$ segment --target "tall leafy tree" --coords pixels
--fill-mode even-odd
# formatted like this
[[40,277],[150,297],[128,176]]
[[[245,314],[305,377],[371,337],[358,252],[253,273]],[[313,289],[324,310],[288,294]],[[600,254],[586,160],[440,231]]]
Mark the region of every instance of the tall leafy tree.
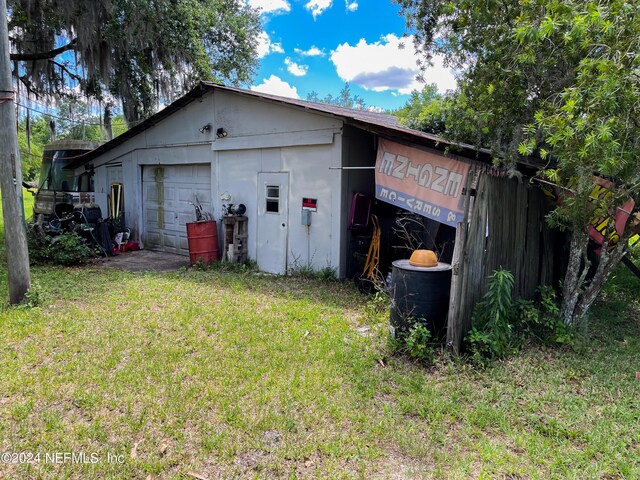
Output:
[[445,122],[445,109],[447,100],[443,95],[438,92],[437,85],[431,84],[425,86],[421,91],[415,90],[411,93],[410,99],[406,102],[404,106],[393,113],[405,124],[409,127],[414,129],[436,134],[444,134],[446,129]]
[[352,94],[351,87],[347,81],[344,86],[335,98],[331,93],[322,98],[314,91],[310,92],[307,96],[307,101],[332,105],[343,107],[363,110],[367,108],[365,101],[360,96]]
[[[465,141],[486,142],[503,161],[511,164],[519,154],[538,154],[549,163],[542,174],[564,185],[563,200],[551,217],[551,222],[572,231],[568,268],[563,283],[562,317],[569,324],[585,316],[607,277],[625,253],[633,228],[629,227],[619,240],[614,228],[614,220],[622,204],[630,199],[636,201],[630,216],[637,214],[640,185],[640,50],[640,4],[634,0],[515,0],[395,0],[401,6],[410,28],[414,30],[417,48],[427,57],[439,52],[462,73],[453,116],[448,116],[447,123],[457,128],[447,129],[451,134],[476,130],[476,138],[464,137]],[[593,259],[588,254],[590,224],[596,219],[604,228],[605,237],[595,274],[591,280],[586,279]],[[611,182],[608,195],[594,196],[594,174],[606,177]]]
[[190,88],[199,80],[223,81],[238,84],[249,80],[256,64],[256,47],[260,27],[258,14],[244,2],[236,0],[8,0],[10,38],[13,50],[14,74],[25,88],[38,95],[58,96],[78,87],[89,96],[100,99],[110,93],[121,100],[125,118],[131,123],[149,115],[160,101],[168,101]]

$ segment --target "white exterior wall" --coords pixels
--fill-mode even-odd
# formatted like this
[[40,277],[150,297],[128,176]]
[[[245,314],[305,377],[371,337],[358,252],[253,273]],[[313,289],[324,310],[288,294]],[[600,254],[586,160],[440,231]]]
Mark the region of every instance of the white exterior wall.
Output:
[[212,163],[214,156],[210,150],[211,141],[215,134],[211,132],[200,133],[199,129],[206,124],[213,122],[213,96],[209,95],[191,103],[181,110],[176,112],[161,122],[102,155],[94,160],[95,170],[94,182],[96,194],[96,202],[100,205],[103,215],[107,216],[107,197],[111,181],[109,172],[114,170],[107,167],[122,164],[122,181],[124,186],[125,220],[127,226],[132,232],[132,239],[140,241],[143,222],[142,195],[142,165],[149,165],[203,163]]
[[[340,256],[341,200],[340,191],[341,171],[329,168],[341,166],[341,120],[309,113],[294,107],[258,101],[223,92],[216,94],[216,128],[222,127],[229,133],[226,138],[216,140],[212,145],[217,157],[214,176],[217,182],[218,200],[223,193],[230,193],[234,204],[246,204],[249,221],[248,253],[251,258],[257,258],[258,177],[259,172],[284,172],[289,174],[286,264],[289,269],[298,266],[312,266],[315,270],[330,266],[342,275]],[[319,211],[312,213],[312,224],[308,227],[301,225],[302,197],[317,198]],[[221,201],[217,211],[222,209]]]
[[[249,224],[248,252],[250,258],[257,259],[258,172],[289,172],[287,236],[287,268],[295,267],[295,263],[317,269],[331,265],[341,276],[345,274],[340,232],[344,227],[341,187],[343,171],[329,167],[341,167],[343,120],[326,115],[312,113],[299,108],[223,91],[214,91],[193,102],[141,133],[94,160],[96,197],[106,217],[109,186],[107,164],[122,164],[122,177],[125,193],[125,220],[135,239],[139,240],[143,221],[142,194],[142,165],[211,163],[211,194],[214,217],[219,220],[222,212],[221,193],[230,193],[234,204],[245,203]],[[318,199],[318,211],[312,214],[312,226],[301,226],[302,197],[309,197]],[[228,136],[218,140],[215,135],[216,128],[224,128]],[[212,125],[209,132],[200,133],[199,129],[208,124]]]

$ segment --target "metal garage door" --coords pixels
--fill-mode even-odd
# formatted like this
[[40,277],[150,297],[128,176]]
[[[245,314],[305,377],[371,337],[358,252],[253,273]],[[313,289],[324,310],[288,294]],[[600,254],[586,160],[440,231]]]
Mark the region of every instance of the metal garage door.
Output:
[[191,164],[187,165],[169,165],[143,166],[143,219],[144,225],[143,240],[146,248],[187,255],[188,249],[185,223],[195,221],[195,209],[191,203],[199,202],[205,211],[211,212],[211,175],[210,164]]

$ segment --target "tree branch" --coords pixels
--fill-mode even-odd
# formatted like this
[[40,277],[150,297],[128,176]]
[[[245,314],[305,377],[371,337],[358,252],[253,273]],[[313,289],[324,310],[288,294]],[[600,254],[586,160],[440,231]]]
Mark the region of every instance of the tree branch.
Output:
[[10,60],[23,61],[30,61],[39,60],[50,59],[54,58],[60,54],[75,48],[77,43],[77,39],[73,39],[67,44],[47,52],[23,53],[10,53]]
[[50,59],[49,62],[56,66],[57,66],[70,77],[78,81],[82,81],[82,77],[72,72],[64,65],[60,63]]

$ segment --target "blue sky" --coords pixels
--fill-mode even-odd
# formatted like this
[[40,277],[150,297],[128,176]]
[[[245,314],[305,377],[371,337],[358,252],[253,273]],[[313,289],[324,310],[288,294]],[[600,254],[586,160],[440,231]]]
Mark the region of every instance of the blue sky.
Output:
[[[411,37],[402,38],[405,28],[404,18],[399,15],[399,7],[388,0],[246,0],[250,5],[261,9],[263,32],[259,40],[260,65],[251,88],[258,91],[291,97],[305,99],[310,92],[315,91],[321,97],[338,94],[347,81],[353,93],[363,98],[368,106],[391,109],[403,106],[412,90],[423,88],[415,79],[419,71]],[[440,60],[436,58],[433,66],[424,73],[427,83],[436,83],[441,91],[454,88],[456,83],[451,73],[441,65]]]

